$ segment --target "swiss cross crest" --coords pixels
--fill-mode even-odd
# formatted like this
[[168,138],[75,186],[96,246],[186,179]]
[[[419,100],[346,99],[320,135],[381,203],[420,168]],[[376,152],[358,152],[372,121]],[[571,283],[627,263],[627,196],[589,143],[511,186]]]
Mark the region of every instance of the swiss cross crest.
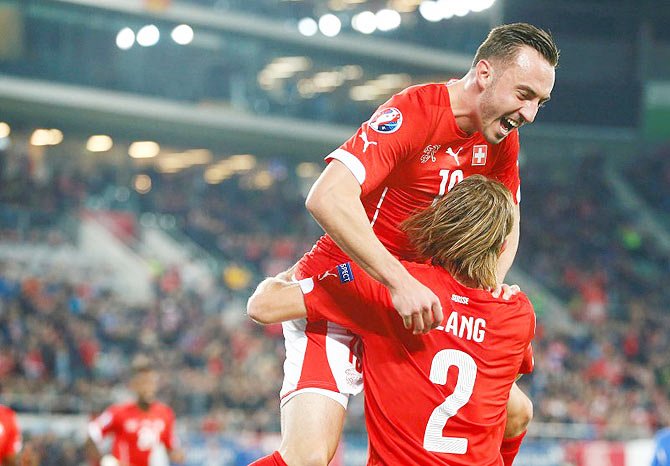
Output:
[[439,145],[429,145],[424,148],[424,150],[420,160],[422,164],[428,162],[426,161],[430,160],[433,162],[437,161],[436,160],[435,155],[441,146]]
[[472,162],[472,166],[482,166],[486,164],[487,154],[487,145],[474,145],[473,148]]

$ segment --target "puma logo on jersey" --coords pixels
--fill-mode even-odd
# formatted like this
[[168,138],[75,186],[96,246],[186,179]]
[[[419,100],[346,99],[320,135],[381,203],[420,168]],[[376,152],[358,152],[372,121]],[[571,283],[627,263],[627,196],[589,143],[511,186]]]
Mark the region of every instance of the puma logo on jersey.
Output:
[[450,147],[446,149],[446,153],[454,158],[458,166],[459,165],[460,167],[460,163],[458,157],[458,156],[462,149],[462,147],[459,147],[458,151],[455,153],[453,151],[451,147]]
[[369,145],[377,145],[377,142],[373,141],[368,141],[367,134],[364,132],[360,132],[362,133],[358,136],[363,140],[364,144],[363,152],[367,152],[366,151]]
[[324,279],[329,276],[331,276],[339,278],[337,274],[333,273],[329,272],[331,271],[327,271],[322,274],[323,275],[318,276],[319,281],[323,280]]

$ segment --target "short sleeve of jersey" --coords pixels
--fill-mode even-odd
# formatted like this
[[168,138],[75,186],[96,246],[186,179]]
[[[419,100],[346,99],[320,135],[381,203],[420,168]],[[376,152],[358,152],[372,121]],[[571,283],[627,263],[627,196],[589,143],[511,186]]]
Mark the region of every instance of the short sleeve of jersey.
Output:
[[173,410],[166,406],[165,418],[166,428],[162,434],[162,441],[168,451],[171,451],[179,446],[179,441],[176,435],[175,426],[175,416]]
[[374,190],[389,174],[393,168],[405,159],[418,153],[423,147],[433,124],[431,110],[431,106],[424,102],[431,91],[421,87],[413,87],[395,95],[378,109],[367,122],[363,123],[355,134],[341,146],[326,157],[326,161],[338,160],[346,165],[360,184],[363,196]]
[[493,171],[490,176],[505,185],[513,195],[514,200],[516,204],[520,203],[521,196],[520,191],[520,180],[518,158],[519,148],[520,150],[518,131],[514,130],[500,144],[500,151],[497,155],[497,159]]
[[526,296],[524,294],[521,299],[521,303],[523,310],[529,314],[530,322],[527,337],[527,345],[524,351],[523,359],[519,371],[520,374],[528,374],[534,371],[534,359],[532,345],[532,339],[534,338],[536,326],[536,317],[532,305]]
[[16,414],[12,411],[9,411],[9,415],[7,420],[6,429],[7,431],[4,445],[2,450],[0,453],[0,459],[13,456],[19,453],[22,447],[22,436],[19,428]]
[[344,263],[318,276],[307,278],[299,281],[304,297],[308,320],[329,320],[362,335],[366,333],[377,332],[381,329],[383,320],[387,319],[390,314],[388,308],[392,307],[392,302],[387,289],[368,275],[359,267],[352,263]]
[[100,442],[104,436],[113,431],[118,421],[120,407],[116,406],[111,406],[106,409],[89,423],[89,435],[94,442]]
[[529,374],[533,372],[534,368],[534,359],[532,345],[533,344],[529,343],[524,354],[523,360],[521,366],[519,370],[519,374]]

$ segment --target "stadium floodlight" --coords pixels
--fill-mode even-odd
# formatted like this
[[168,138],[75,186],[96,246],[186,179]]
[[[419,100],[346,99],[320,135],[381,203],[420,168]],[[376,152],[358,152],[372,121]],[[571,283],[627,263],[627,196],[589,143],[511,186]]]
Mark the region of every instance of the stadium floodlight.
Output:
[[133,187],[138,193],[142,194],[146,194],[151,190],[152,186],[152,180],[148,175],[144,174],[139,174],[134,177],[133,182]]
[[334,37],[338,35],[341,29],[341,23],[338,17],[329,13],[324,15],[320,18],[318,23],[319,29],[324,36],[330,37]]
[[307,17],[301,19],[298,23],[298,29],[301,34],[305,36],[310,37],[314,35],[318,32],[318,24],[314,19]]
[[437,8],[439,11],[440,16],[441,14],[441,19],[449,19],[454,16],[456,8],[456,0],[439,0],[435,3],[437,3]]
[[125,27],[119,31],[116,37],[116,44],[118,48],[122,50],[126,50],[130,49],[133,45],[135,41],[135,33],[129,27]]
[[86,149],[91,152],[106,152],[112,149],[113,145],[113,141],[111,137],[107,135],[92,135],[88,140],[86,145]]
[[31,136],[30,140],[30,144],[34,146],[39,146],[56,145],[61,143],[63,139],[63,134],[60,130],[56,129],[49,129],[39,128],[35,129]]
[[158,29],[155,25],[151,24],[143,27],[138,31],[136,39],[138,44],[144,47],[148,47],[153,46],[157,44],[160,38],[160,33]]
[[7,138],[10,134],[11,133],[11,129],[9,125],[5,122],[0,122],[0,139],[2,139]]
[[377,28],[377,17],[373,12],[369,11],[363,11],[353,16],[351,24],[353,29],[364,34],[370,34],[374,32]]
[[377,24],[377,28],[381,31],[389,31],[395,29],[400,26],[401,22],[401,15],[396,11],[392,9],[382,9],[376,13]]
[[457,16],[462,17],[466,15],[470,12],[470,6],[469,4],[470,0],[455,0],[453,8],[454,8],[454,14]]
[[156,156],[160,153],[160,148],[159,144],[153,141],[136,141],[131,144],[128,151],[129,156],[133,158],[151,158]]
[[472,12],[479,12],[489,8],[495,3],[495,0],[472,0],[470,1],[470,5],[469,7]]
[[181,24],[172,29],[171,36],[174,42],[180,45],[186,45],[192,42],[194,36],[194,32],[190,25],[185,24]]
[[439,22],[443,17],[436,1],[426,0],[421,3],[419,7],[419,11],[422,17],[426,20],[432,22]]

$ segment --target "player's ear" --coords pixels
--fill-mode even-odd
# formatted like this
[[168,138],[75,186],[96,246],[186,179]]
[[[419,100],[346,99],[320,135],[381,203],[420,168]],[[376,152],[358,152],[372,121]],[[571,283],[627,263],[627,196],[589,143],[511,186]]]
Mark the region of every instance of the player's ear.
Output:
[[499,257],[504,252],[506,248],[508,243],[508,242],[506,238],[503,242],[502,246],[500,250]]
[[475,66],[475,74],[477,83],[482,90],[487,88],[493,81],[493,68],[491,62],[485,59],[481,59]]

